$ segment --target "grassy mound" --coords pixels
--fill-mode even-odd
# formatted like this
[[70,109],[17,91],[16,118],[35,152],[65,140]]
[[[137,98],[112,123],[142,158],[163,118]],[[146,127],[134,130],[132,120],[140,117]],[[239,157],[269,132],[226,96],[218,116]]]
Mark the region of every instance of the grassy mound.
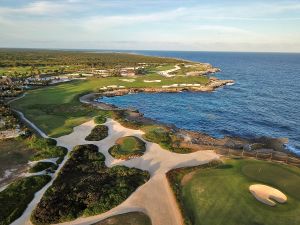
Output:
[[162,126],[156,125],[150,125],[148,126],[143,126],[142,129],[145,133],[143,137],[145,140],[159,144],[161,147],[167,150],[178,153],[188,153],[192,151],[189,149],[182,148],[178,147],[180,142],[174,134],[170,128]]
[[138,157],[143,155],[146,149],[145,142],[144,142],[140,139],[134,136],[129,136],[120,138],[116,141],[116,145],[112,146],[109,150],[109,153],[115,158],[123,159],[127,159],[133,157]]
[[108,135],[108,127],[104,125],[98,125],[94,127],[91,132],[85,139],[85,140],[90,141],[99,141],[107,137]]
[[49,169],[52,171],[57,169],[57,165],[51,162],[37,162],[34,166],[30,168],[29,172],[32,173],[36,173],[44,170]]
[[[235,224],[246,225],[260,224],[269,225],[293,225],[300,224],[300,191],[299,187],[300,179],[300,169],[283,165],[263,161],[249,160],[228,160],[225,164],[204,169],[178,169],[169,173],[168,176],[185,216],[186,224],[223,224],[225,220],[227,225],[237,225]],[[257,183],[269,185],[280,190],[289,197],[286,204],[278,204],[274,207],[268,206],[259,202],[253,197],[249,191],[249,186]]]
[[98,222],[92,225],[94,225],[136,225],[150,225],[152,224],[150,219],[146,214],[139,212],[131,212],[127,213],[121,214],[114,216],[110,217],[102,221]]
[[100,115],[98,116],[97,116],[94,118],[94,122],[97,124],[102,124],[106,122],[106,117],[101,115]]
[[32,200],[34,197],[35,192],[39,190],[46,184],[51,180],[51,177],[47,175],[40,176],[34,176],[23,178],[12,183],[4,190],[0,194],[0,225],[7,225],[11,223],[15,220],[22,215],[27,206]]
[[80,216],[88,216],[103,213],[118,205],[122,202],[141,185],[145,183],[150,177],[148,172],[133,168],[129,168],[122,166],[117,166],[110,168],[105,167],[105,159],[104,155],[98,152],[97,146],[93,145],[81,145],[75,147],[71,153],[69,159],[64,166],[56,179],[41,200],[32,214],[31,219],[34,224],[52,224],[72,220]]

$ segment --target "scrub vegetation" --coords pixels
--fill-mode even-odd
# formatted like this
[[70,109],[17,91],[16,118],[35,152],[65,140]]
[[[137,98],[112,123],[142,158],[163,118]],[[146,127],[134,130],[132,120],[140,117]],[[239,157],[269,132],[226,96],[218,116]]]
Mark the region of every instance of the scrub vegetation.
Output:
[[96,125],[91,131],[91,132],[85,139],[85,140],[90,141],[98,141],[102,140],[108,136],[108,127],[104,125]]
[[46,192],[34,211],[32,215],[31,219],[34,224],[52,224],[72,220],[81,216],[89,216],[105,212],[118,205],[122,202],[141,185],[145,183],[150,177],[149,173],[138,169],[121,166],[116,166],[108,169],[105,165],[105,157],[102,153],[98,152],[98,146],[91,145],[80,145],[75,147],[71,153],[69,159],[64,166],[50,188]]
[[29,147],[36,150],[36,153],[32,156],[31,160],[35,161],[43,159],[52,158],[59,158],[59,161],[63,161],[62,160],[67,153],[67,149],[63,147],[59,146],[56,146],[56,142],[54,139],[44,138],[40,138],[34,135],[32,135],[32,136],[26,139],[26,142]]
[[52,172],[50,171],[54,171],[56,170],[58,166],[55,164],[51,162],[37,162],[37,163],[33,165],[34,166],[30,168],[29,172],[31,173],[35,173],[43,171],[47,169],[47,171]]
[[0,192],[0,225],[6,225],[11,224],[15,220],[22,215],[27,206],[32,200],[34,198],[34,194],[44,186],[51,180],[51,177],[47,175],[43,175],[39,176],[34,176],[23,178],[12,183],[4,190]]

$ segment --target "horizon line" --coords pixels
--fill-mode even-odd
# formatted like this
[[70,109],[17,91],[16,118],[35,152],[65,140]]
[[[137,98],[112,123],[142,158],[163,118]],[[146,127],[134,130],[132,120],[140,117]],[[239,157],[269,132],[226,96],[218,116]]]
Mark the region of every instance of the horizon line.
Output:
[[108,51],[115,52],[119,51],[124,52],[131,51],[135,51],[164,52],[210,52],[231,53],[276,53],[281,54],[279,53],[288,54],[300,54],[300,50],[299,52],[278,51],[238,51],[232,50],[234,51],[228,50],[175,50],[155,49],[156,50],[150,49],[107,49],[87,48],[49,48],[29,47],[1,47],[0,45],[0,50],[6,49],[15,50],[19,50],[17,49],[24,50],[42,50],[63,51]]

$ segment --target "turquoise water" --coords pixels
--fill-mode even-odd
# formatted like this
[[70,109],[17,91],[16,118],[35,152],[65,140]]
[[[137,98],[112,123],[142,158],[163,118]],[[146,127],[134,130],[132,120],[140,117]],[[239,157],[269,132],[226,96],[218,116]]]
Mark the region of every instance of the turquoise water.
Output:
[[188,92],[178,93],[136,94],[104,99],[105,102],[117,105],[123,107],[133,107],[138,109],[147,116],[166,123],[174,124],[178,127],[193,130],[204,132],[215,137],[221,137],[225,135],[233,136],[250,137],[268,136],[271,137],[285,137],[289,138],[289,149],[300,154],[300,54],[266,53],[231,53],[209,52],[195,52],[137,51],[142,54],[182,58],[195,61],[204,62],[209,62],[223,71],[215,75],[222,79],[231,79],[235,80],[235,84],[231,86],[227,86],[211,93],[194,93]]

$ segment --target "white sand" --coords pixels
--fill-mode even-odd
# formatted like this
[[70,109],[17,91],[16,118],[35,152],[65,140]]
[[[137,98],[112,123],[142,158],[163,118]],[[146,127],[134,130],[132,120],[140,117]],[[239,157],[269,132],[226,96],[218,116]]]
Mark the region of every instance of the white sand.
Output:
[[158,74],[159,74],[166,77],[174,77],[175,75],[169,73],[171,73],[181,69],[178,65],[174,65],[176,66],[172,69],[167,70],[163,71],[159,71]]
[[254,196],[257,200],[263,203],[271,206],[275,206],[276,204],[276,202],[281,203],[285,203],[287,200],[287,198],[285,194],[284,194],[280,191],[272,187],[266,185],[256,184],[255,185],[251,185],[249,188],[250,191]]
[[161,82],[161,80],[144,80],[145,83],[157,83]]
[[134,79],[119,79],[120,81],[129,82],[134,82],[136,80]]
[[[105,155],[106,159],[105,163],[109,167],[116,165],[123,165],[138,168],[149,171],[151,175],[151,179],[146,183],[140,187],[126,200],[118,206],[105,213],[91,217],[79,218],[73,221],[64,223],[65,224],[90,224],[96,222],[114,215],[134,211],[140,211],[146,213],[150,216],[153,225],[179,225],[183,224],[182,217],[174,196],[166,178],[165,173],[174,168],[200,165],[220,157],[212,151],[200,151],[189,154],[177,154],[163,149],[157,144],[145,141],[142,137],[143,132],[139,130],[134,130],[126,128],[112,119],[108,119],[105,125],[109,126],[109,136],[101,141],[86,141],[85,138],[96,124],[92,120],[74,128],[73,133],[57,138],[58,145],[66,147],[70,150],[76,145],[89,143],[97,145],[100,151]],[[132,135],[141,138],[146,144],[146,153],[141,157],[125,161],[126,160],[115,159],[108,153],[108,149],[113,146],[118,138]],[[52,183],[52,181],[37,193],[34,199],[30,204],[23,215],[12,224],[31,224],[30,219],[30,214],[37,204],[46,190]],[[55,177],[60,169],[66,161],[66,158],[54,175]]]

